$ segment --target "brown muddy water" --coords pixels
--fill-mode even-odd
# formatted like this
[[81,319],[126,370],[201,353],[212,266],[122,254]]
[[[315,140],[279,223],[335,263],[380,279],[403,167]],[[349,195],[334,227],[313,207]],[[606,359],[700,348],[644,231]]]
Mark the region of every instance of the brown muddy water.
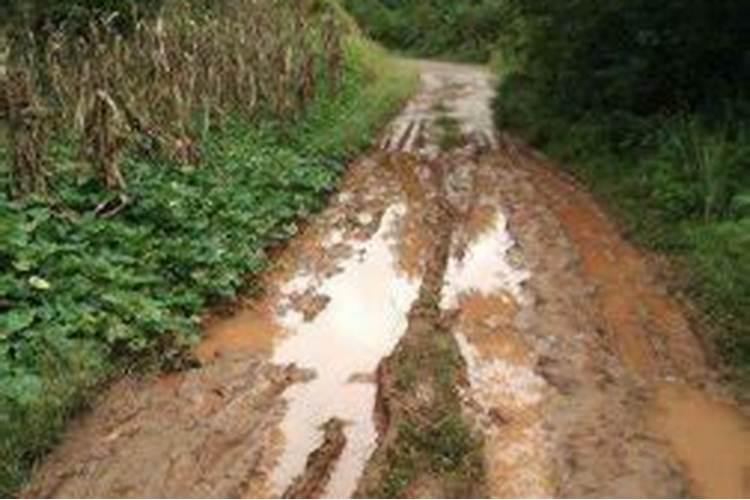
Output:
[[686,385],[665,383],[660,386],[650,416],[654,428],[669,441],[687,472],[687,478],[691,485],[691,491],[694,496],[710,498],[750,498],[750,422],[732,405]]
[[[494,84],[482,68],[424,62],[421,89],[389,127],[376,150],[351,165],[330,204],[279,255],[272,270],[260,278],[266,291],[262,297],[243,301],[229,317],[207,315],[205,340],[195,349],[203,368],[154,380],[122,380],[102,396],[91,412],[78,419],[20,494],[44,497],[278,497],[309,492],[326,497],[351,497],[381,444],[384,430],[376,425],[379,367],[415,320],[410,315],[428,270],[427,257],[436,246],[436,205],[450,214],[451,230],[439,247],[450,250],[446,269],[440,271],[440,320],[454,335],[466,366],[461,391],[464,416],[482,437],[486,492],[491,497],[617,497],[748,496],[748,418],[722,391],[678,302],[669,296],[647,257],[626,242],[589,194],[571,179],[557,173],[546,160],[513,139],[494,133],[489,102]],[[437,122],[447,116],[456,121],[462,137],[450,152],[441,147]]]
[[[273,491],[285,491],[296,476],[303,472],[307,456],[321,444],[321,428],[331,417],[344,420],[347,443],[325,490],[325,495],[336,498],[351,496],[367,460],[375,448],[377,434],[373,419],[375,396],[374,374],[378,364],[395,346],[407,326],[406,316],[416,296],[419,282],[400,275],[395,263],[391,233],[399,217],[403,217],[406,207],[402,203],[390,206],[383,215],[378,230],[371,239],[353,246],[351,256],[340,263],[341,272],[321,282],[312,274],[297,277],[282,287],[285,294],[303,293],[310,289],[328,298],[327,307],[309,322],[298,311],[288,311],[280,320],[286,329],[294,332],[278,344],[272,357],[273,363],[281,365],[292,364],[315,371],[316,375],[310,382],[292,387],[284,394],[290,405],[281,423],[281,429],[284,436],[284,448],[272,476]],[[335,244],[337,233],[333,233],[330,243]]]
[[547,437],[541,417],[542,402],[552,394],[549,385],[535,370],[534,357],[517,334],[514,318],[525,299],[523,286],[531,274],[510,256],[516,245],[507,228],[507,220],[502,213],[496,213],[492,224],[462,251],[460,258],[454,257],[449,261],[442,306],[460,311],[454,331],[467,366],[469,382],[465,395],[468,408],[484,428],[488,481],[492,495],[504,497],[554,497],[554,468],[548,455],[551,450],[545,444]]
[[[196,350],[202,359],[211,359],[223,352],[243,351],[266,355],[271,363],[281,366],[293,365],[314,375],[306,382],[292,386],[283,394],[288,407],[280,422],[278,451],[268,477],[267,490],[278,496],[284,493],[304,471],[308,456],[322,445],[324,424],[335,418],[343,421],[346,444],[323,490],[326,497],[344,497],[352,495],[368,458],[375,449],[377,436],[373,418],[376,388],[374,375],[378,364],[395,346],[406,327],[406,317],[419,287],[418,275],[406,273],[399,265],[399,250],[410,245],[399,245],[402,221],[413,207],[393,186],[398,186],[398,178],[393,178],[388,193],[342,193],[329,211],[321,217],[322,223],[308,231],[309,241],[291,246],[284,259],[283,279],[276,279],[266,300],[213,325],[207,338]],[[370,170],[380,165],[369,163],[358,168]],[[355,183],[362,170],[349,177]]]

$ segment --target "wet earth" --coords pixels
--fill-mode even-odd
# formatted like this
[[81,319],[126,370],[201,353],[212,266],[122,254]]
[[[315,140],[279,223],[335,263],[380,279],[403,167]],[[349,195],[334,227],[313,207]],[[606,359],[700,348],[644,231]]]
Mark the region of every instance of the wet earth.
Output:
[[[421,318],[413,312],[429,292],[462,357],[465,372],[460,385],[462,415],[482,437],[483,495],[494,497],[750,497],[750,429],[747,416],[722,389],[687,318],[684,305],[670,295],[652,259],[626,242],[589,193],[539,154],[494,129],[489,105],[494,84],[482,68],[423,62],[421,89],[387,130],[377,148],[351,165],[327,209],[313,219],[279,254],[272,269],[262,277],[265,295],[239,303],[231,315],[207,314],[204,340],[195,351],[203,366],[192,371],[149,379],[125,379],[115,384],[67,432],[62,442],[39,467],[21,495],[40,497],[347,497],[367,491],[362,485],[378,465],[374,459],[388,442],[388,424],[383,424],[380,366]],[[412,496],[434,496],[434,491],[414,487]]]

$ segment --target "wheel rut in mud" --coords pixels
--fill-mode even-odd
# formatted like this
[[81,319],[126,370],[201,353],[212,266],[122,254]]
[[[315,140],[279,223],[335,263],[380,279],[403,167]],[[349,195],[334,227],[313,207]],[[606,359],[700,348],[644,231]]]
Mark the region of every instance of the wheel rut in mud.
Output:
[[722,392],[680,307],[658,282],[647,258],[625,242],[584,190],[522,144],[493,130],[490,106],[493,84],[482,68],[424,62],[421,89],[389,127],[376,150],[351,165],[327,209],[310,221],[282,251],[262,280],[264,295],[239,302],[231,315],[207,315],[204,340],[195,351],[204,366],[188,372],[142,380],[127,379],[114,384],[88,413],[77,420],[20,494],[44,497],[347,497],[351,496],[470,497],[748,496],[748,420]]

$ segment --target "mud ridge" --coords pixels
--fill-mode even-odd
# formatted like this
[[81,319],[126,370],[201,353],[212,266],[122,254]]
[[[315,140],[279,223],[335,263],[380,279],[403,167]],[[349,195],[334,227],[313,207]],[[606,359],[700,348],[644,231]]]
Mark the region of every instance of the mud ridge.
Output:
[[504,135],[500,154],[491,160],[502,167],[499,171],[501,196],[506,199],[512,231],[517,235],[529,267],[535,270],[528,284],[535,303],[519,313],[519,325],[539,352],[537,370],[563,397],[552,398],[545,411],[545,427],[553,445],[550,450],[556,476],[554,496],[639,497],[745,497],[749,493],[747,479],[750,436],[746,418],[718,383],[681,304],[661,285],[648,257],[626,241],[593,198],[578,182],[538,153],[513,138]]
[[282,415],[285,404],[281,396],[288,387],[310,379],[311,374],[292,367],[274,367],[256,359],[234,357],[219,360],[206,369],[191,371],[160,380],[155,384],[150,380],[123,380],[97,404],[94,410],[71,429],[62,445],[55,450],[29,486],[20,492],[21,497],[102,497],[140,497],[145,492],[154,497],[193,497],[198,496],[241,497],[252,483],[262,482],[262,462],[272,454],[273,442],[270,436]]
[[342,453],[347,441],[344,432],[345,423],[341,419],[331,418],[324,426],[323,444],[310,454],[307,461],[304,473],[296,478],[284,494],[283,498],[295,499],[314,498],[320,497],[324,492],[336,462]]

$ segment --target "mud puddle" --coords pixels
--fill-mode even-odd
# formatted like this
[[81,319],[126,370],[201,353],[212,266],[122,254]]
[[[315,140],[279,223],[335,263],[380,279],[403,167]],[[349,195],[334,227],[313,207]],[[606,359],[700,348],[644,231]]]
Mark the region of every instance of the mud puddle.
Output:
[[[383,216],[379,230],[370,240],[354,247],[353,256],[340,264],[341,271],[315,288],[317,293],[328,298],[327,306],[310,322],[297,311],[286,312],[280,319],[286,330],[294,333],[281,341],[272,356],[273,364],[294,365],[315,371],[315,377],[309,382],[291,387],[285,394],[289,406],[281,425],[284,442],[283,451],[272,475],[272,490],[282,492],[287,489],[294,478],[302,472],[308,455],[321,444],[323,427],[332,417],[343,420],[347,443],[336,465],[324,494],[331,497],[346,497],[352,494],[367,459],[374,449],[377,435],[373,419],[375,396],[374,374],[380,360],[393,349],[406,328],[406,316],[417,293],[419,282],[402,276],[397,270],[390,235],[397,220],[405,215],[405,205],[397,204],[388,208]],[[289,294],[314,286],[315,276],[303,277],[291,281],[285,288]]]
[[456,309],[457,318],[452,328],[467,367],[468,385],[464,392],[465,406],[483,432],[485,440],[485,460],[488,487],[493,497],[554,497],[554,468],[549,457],[551,452],[541,416],[545,401],[552,393],[547,383],[535,370],[536,356],[517,334],[516,317],[525,299],[523,287],[531,274],[522,267],[515,242],[508,230],[507,218],[498,208],[482,207],[467,222],[468,233],[473,234],[472,240],[452,256],[447,269],[442,305],[445,310]]
[[468,249],[462,249],[459,255],[450,259],[445,278],[445,287],[443,292],[442,307],[447,310],[456,307],[462,294],[469,292],[478,292],[482,294],[488,294],[499,291],[505,291],[518,300],[521,300],[523,283],[530,277],[529,272],[519,266],[516,245],[508,230],[506,217],[498,209],[491,217],[489,227],[475,236],[475,241],[469,244]]
[[750,498],[750,421],[733,406],[711,397],[704,392],[679,384],[661,384],[651,411],[650,420],[654,429],[667,438],[686,471],[687,478],[691,485],[691,493],[695,496],[709,498]]
[[270,356],[273,351],[274,342],[283,335],[283,329],[274,319],[274,313],[266,306],[261,305],[241,310],[230,319],[216,322],[207,328],[206,337],[195,349],[195,355],[204,363],[211,362],[224,353],[230,352],[237,353],[252,353]]
[[[494,132],[489,102],[494,84],[482,69],[439,63],[422,63],[422,89],[392,124],[378,150],[351,165],[329,207],[315,217],[279,255],[274,267],[262,279],[265,295],[245,302],[231,318],[206,321],[206,338],[196,351],[204,367],[157,380],[123,380],[104,395],[91,413],[72,425],[63,442],[38,469],[24,496],[105,497],[212,497],[347,496],[373,491],[380,496],[613,497],[748,496],[748,421],[732,406],[713,398],[711,372],[681,310],[647,266],[645,257],[626,243],[586,191]],[[441,143],[435,122],[452,120],[462,136],[449,150]]]

